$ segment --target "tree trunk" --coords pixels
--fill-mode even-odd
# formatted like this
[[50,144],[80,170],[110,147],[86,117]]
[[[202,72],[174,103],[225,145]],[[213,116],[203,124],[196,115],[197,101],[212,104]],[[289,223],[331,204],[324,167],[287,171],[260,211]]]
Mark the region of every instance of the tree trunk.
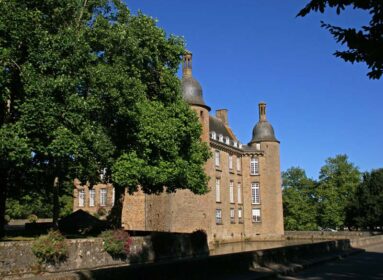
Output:
[[58,227],[59,209],[60,209],[59,202],[59,196],[60,182],[59,177],[56,176],[54,179],[53,186],[53,225],[56,230]]
[[5,224],[5,217],[6,201],[6,197],[7,191],[6,193],[7,185],[7,174],[2,169],[0,172],[0,238],[4,237],[5,235],[5,228],[4,230]]
[[113,227],[116,228],[121,228],[122,222],[122,211],[125,194],[125,189],[121,187],[115,187],[114,185],[115,191],[115,200],[114,205],[109,216],[108,217],[108,221],[110,221]]

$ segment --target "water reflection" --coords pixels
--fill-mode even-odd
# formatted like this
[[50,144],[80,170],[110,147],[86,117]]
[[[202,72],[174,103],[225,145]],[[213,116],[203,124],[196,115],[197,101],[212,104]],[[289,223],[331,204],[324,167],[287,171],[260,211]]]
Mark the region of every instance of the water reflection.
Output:
[[275,248],[296,245],[305,244],[309,244],[314,243],[320,241],[306,240],[281,240],[279,241],[253,241],[241,242],[221,244],[215,247],[214,249],[210,250],[210,255],[219,255],[235,253],[240,252],[260,250]]

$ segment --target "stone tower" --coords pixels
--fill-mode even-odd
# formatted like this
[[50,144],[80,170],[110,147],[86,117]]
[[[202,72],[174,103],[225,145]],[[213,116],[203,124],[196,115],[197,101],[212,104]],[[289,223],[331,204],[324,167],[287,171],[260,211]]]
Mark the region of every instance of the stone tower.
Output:
[[198,81],[192,77],[192,52],[187,51],[183,58],[183,72],[181,84],[182,84],[182,94],[184,99],[191,107],[196,113],[200,121],[202,128],[203,132],[201,137],[203,141],[208,142],[209,140],[209,115],[210,107],[206,105],[203,99],[202,88]]
[[281,184],[280,161],[280,142],[276,139],[273,127],[267,120],[266,115],[266,104],[262,102],[258,104],[259,110],[259,120],[253,129],[252,139],[248,145],[255,150],[263,150],[265,155],[259,158],[260,174],[261,197],[267,198],[267,206],[262,208],[262,215],[264,220],[269,221],[273,221],[273,223],[264,223],[263,222],[261,232],[270,232],[283,234],[284,230],[283,225],[283,216],[282,201]]

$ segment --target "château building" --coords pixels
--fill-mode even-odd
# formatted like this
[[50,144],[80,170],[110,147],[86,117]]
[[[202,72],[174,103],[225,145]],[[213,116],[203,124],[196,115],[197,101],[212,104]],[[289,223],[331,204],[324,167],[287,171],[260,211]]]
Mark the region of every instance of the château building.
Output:
[[[209,242],[218,241],[230,241],[272,239],[279,239],[284,235],[283,222],[281,184],[279,142],[275,136],[273,126],[266,120],[266,103],[259,103],[259,120],[254,127],[252,134],[252,138],[248,144],[241,143],[230,128],[227,109],[217,110],[215,116],[209,115],[210,107],[204,102],[201,85],[192,75],[192,53],[185,53],[183,60],[182,93],[184,99],[198,115],[202,128],[202,140],[208,143],[213,156],[206,162],[205,171],[209,177],[209,192],[204,195],[196,195],[188,190],[179,190],[175,193],[170,194],[164,193],[160,195],[147,195],[141,192],[130,195],[126,193],[123,205],[122,220],[122,226],[128,230],[183,232],[192,232],[200,229],[206,231]],[[90,207],[90,201],[94,205],[103,203],[103,207],[110,208],[113,202],[113,186],[100,184],[93,187],[91,193],[88,187],[75,184],[74,201],[74,210],[83,209],[93,212],[98,210],[96,206]]]

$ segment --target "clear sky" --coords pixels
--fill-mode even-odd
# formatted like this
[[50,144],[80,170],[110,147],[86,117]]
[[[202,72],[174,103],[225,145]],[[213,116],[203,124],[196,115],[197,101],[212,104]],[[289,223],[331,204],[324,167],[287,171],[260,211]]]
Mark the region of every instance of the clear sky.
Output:
[[342,49],[327,31],[320,27],[321,20],[331,24],[358,27],[369,22],[366,13],[349,11],[338,17],[333,11],[322,14],[310,14],[304,18],[295,18],[296,13],[309,1],[257,0],[203,0],[186,1],[172,0],[124,0],[134,14],[139,10],[146,14],[158,19],[158,23],[167,33],[183,36],[189,50],[193,52],[193,76],[202,84],[205,103],[212,108],[212,114],[217,109],[225,108],[229,110],[229,125],[242,143],[248,143],[251,139],[252,128],[258,120],[258,111],[257,104],[261,101],[267,102],[267,117],[274,127],[277,137],[281,142],[281,170],[294,166],[304,167],[308,176],[316,179],[326,158],[341,154],[347,154],[350,160],[363,171],[383,167],[383,77],[380,81],[370,80],[366,77],[367,67],[363,64],[352,65],[332,56],[335,50]]

